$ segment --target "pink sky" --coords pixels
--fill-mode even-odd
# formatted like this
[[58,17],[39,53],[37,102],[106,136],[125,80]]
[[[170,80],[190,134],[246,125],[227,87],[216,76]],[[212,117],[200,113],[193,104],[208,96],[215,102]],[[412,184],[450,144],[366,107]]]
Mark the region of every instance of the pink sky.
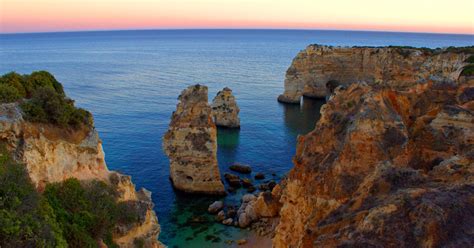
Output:
[[280,28],[358,30],[457,33],[474,34],[474,0],[399,0],[395,1],[379,0],[260,0],[0,0],[0,33],[89,30],[124,29],[221,28]]

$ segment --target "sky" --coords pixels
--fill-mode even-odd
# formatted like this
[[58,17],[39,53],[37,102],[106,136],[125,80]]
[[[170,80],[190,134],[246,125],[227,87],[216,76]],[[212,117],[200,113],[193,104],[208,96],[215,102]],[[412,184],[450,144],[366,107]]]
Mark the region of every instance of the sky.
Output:
[[92,30],[158,29],[219,28],[325,29],[336,30],[361,30],[474,34],[474,0],[316,0],[0,0],[0,33],[9,33]]

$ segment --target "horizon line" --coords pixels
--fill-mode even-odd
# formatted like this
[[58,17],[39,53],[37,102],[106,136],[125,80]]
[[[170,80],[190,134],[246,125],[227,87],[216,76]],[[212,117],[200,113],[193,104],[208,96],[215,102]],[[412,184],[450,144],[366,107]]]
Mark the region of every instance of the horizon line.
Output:
[[383,30],[376,30],[352,29],[354,30],[346,29],[331,29],[313,28],[315,29],[307,28],[268,28],[263,27],[247,28],[226,28],[224,27],[220,28],[204,27],[202,28],[142,28],[124,29],[120,28],[114,29],[89,29],[67,30],[34,31],[28,32],[1,32],[0,30],[0,35],[34,34],[72,33],[91,32],[108,32],[131,31],[174,31],[197,30],[195,31],[204,30],[270,30],[293,31],[324,31],[347,32],[363,32],[386,33],[397,33],[420,34],[425,34],[448,35],[453,35],[474,36],[474,33],[460,33],[438,32],[427,32],[405,31]]

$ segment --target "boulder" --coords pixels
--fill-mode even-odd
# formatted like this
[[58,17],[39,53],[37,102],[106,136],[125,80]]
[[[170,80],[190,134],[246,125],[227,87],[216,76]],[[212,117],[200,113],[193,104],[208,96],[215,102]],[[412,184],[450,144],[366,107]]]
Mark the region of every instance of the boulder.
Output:
[[250,174],[252,170],[250,166],[248,165],[237,163],[235,163],[229,167],[230,170],[238,172],[244,174]]
[[256,180],[260,180],[265,179],[265,175],[262,173],[256,173],[254,177]]
[[225,218],[226,217],[225,214],[224,210],[220,210],[217,215],[216,218],[216,219],[218,222],[222,222]]
[[222,220],[222,224],[227,225],[232,225],[233,223],[233,219],[232,218],[229,218],[225,219],[223,222]]
[[210,206],[209,204],[208,211],[209,213],[213,214],[217,213],[222,209],[224,208],[224,203],[221,201],[217,201],[213,202]]
[[243,178],[241,181],[243,187],[246,188],[253,187],[253,185],[251,180],[247,178]]
[[235,242],[239,245],[243,245],[247,244],[247,240],[245,239],[240,239]]
[[206,86],[194,85],[182,91],[176,111],[173,113],[169,127],[163,139],[163,148],[170,161],[170,177],[174,187],[179,190],[190,193],[216,194],[221,195],[225,194],[225,190],[221,179],[217,162],[217,131],[211,115],[211,109],[208,103],[208,90]]
[[245,212],[241,214],[240,214],[238,218],[238,223],[240,228],[245,228],[250,225],[251,221],[251,220],[247,215]]
[[255,195],[251,194],[245,194],[242,198],[242,202],[245,203],[251,202],[252,201],[256,199],[257,197]]
[[248,187],[247,190],[248,193],[252,193],[256,191],[257,189],[252,185]]
[[229,184],[231,186],[234,188],[240,188],[241,186],[241,181],[239,176],[233,174],[227,173],[223,175],[225,179]]

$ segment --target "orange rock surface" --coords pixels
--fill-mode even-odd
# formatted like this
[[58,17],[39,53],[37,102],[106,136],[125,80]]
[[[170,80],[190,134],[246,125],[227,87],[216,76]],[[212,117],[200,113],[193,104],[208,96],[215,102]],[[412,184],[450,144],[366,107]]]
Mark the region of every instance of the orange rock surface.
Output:
[[[356,83],[349,86],[336,88],[326,105],[321,108],[321,118],[312,132],[298,138],[297,152],[294,158],[294,167],[281,185],[281,199],[280,220],[273,239],[273,247],[470,247],[474,242],[474,152],[474,79],[461,77],[450,80],[432,80],[428,79],[422,83],[406,84],[402,87],[394,81],[386,84]],[[418,76],[418,68],[400,71],[404,75],[389,77],[399,80]],[[453,55],[446,54],[445,68],[454,68],[451,59]],[[392,58],[388,58],[387,64],[397,64]],[[458,70],[445,69],[442,73]]]

